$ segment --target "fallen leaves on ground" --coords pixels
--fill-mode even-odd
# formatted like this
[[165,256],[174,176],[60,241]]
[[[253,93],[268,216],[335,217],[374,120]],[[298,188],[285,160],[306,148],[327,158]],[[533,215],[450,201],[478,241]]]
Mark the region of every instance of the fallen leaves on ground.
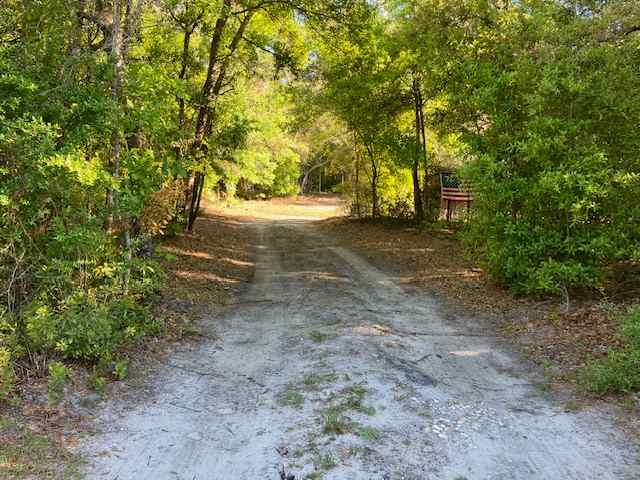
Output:
[[164,240],[159,247],[162,263],[168,275],[167,281],[162,293],[163,300],[158,307],[159,314],[166,319],[174,333],[183,331],[183,326],[188,324],[204,312],[211,313],[227,303],[251,280],[255,267],[251,253],[253,241],[252,231],[236,219],[215,214],[209,207],[205,207],[203,214],[197,221],[193,233],[185,232]]

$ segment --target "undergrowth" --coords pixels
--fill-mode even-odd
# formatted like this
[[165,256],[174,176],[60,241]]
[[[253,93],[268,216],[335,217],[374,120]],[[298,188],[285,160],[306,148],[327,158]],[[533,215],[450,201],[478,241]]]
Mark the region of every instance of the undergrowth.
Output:
[[79,458],[60,446],[45,435],[35,433],[23,423],[13,419],[0,418],[0,480],[6,480],[19,478],[68,480],[74,480],[82,478],[79,472],[80,462]]
[[620,335],[623,346],[609,350],[607,356],[603,359],[593,361],[587,365],[582,374],[582,384],[587,390],[600,395],[611,393],[628,393],[640,391],[640,303],[628,309],[621,317],[621,330]]
[[34,355],[50,359],[49,376],[56,385],[50,391],[50,400],[59,401],[61,373],[65,362],[87,366],[116,363],[118,368],[112,375],[116,379],[126,376],[125,365],[119,358],[124,350],[150,334],[158,334],[163,328],[163,322],[152,313],[153,301],[163,282],[164,274],[161,268],[154,260],[144,257],[123,259],[111,239],[96,230],[90,234],[86,232],[61,234],[46,245],[53,253],[48,259],[41,257],[42,263],[31,275],[29,285],[21,293],[22,302],[20,308],[0,310],[0,401],[10,399],[16,377],[16,364],[28,364]]

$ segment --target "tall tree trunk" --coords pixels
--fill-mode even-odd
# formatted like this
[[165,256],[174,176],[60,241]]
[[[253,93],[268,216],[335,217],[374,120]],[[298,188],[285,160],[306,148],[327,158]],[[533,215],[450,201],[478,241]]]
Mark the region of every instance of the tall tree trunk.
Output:
[[[119,173],[122,141],[121,137],[119,116],[120,118],[120,92],[123,79],[124,61],[122,47],[121,10],[121,0],[113,0],[113,17],[111,37],[111,54],[113,63],[114,73],[111,88],[112,99],[116,107],[116,119],[113,137],[112,153],[108,162],[108,166],[112,176],[116,182],[119,181]],[[112,187],[108,187],[106,194],[106,199],[108,211],[107,224],[107,230],[112,232],[117,206],[117,191]]]
[[[227,54],[219,67],[218,74],[214,82],[214,64],[218,63],[222,37],[228,21],[231,7],[231,0],[224,0],[223,6],[212,36],[209,59],[210,63],[202,90],[202,101],[199,109],[193,148],[197,150],[201,148],[205,137],[210,133],[213,123],[213,117],[212,106],[220,95],[231,59],[237,48],[256,10],[249,10],[244,16],[229,45]],[[191,231],[198,213],[205,173],[199,173],[200,178],[193,183],[188,201],[189,209],[188,230]]]
[[380,213],[379,206],[378,189],[378,185],[379,173],[377,163],[376,165],[373,149],[369,144],[366,148],[367,148],[372,170],[371,177],[371,184],[372,206],[372,217],[375,218],[379,217]]
[[[231,0],[224,0],[220,13],[216,21],[210,41],[208,66],[205,78],[200,94],[200,99],[193,142],[191,147],[194,152],[201,148],[205,135],[205,131],[208,120],[210,109],[211,92],[214,84],[214,74],[218,61],[223,37],[230,14],[232,4]],[[189,232],[192,228],[194,223],[191,218],[195,210],[197,201],[196,196],[199,183],[198,178],[199,174],[191,174],[186,182],[185,199],[185,203],[188,207],[187,219]]]
[[355,165],[355,188],[356,212],[357,217],[361,217],[361,212],[360,191],[359,179],[360,167],[360,163],[358,158],[356,158]]
[[194,194],[193,201],[190,203],[188,217],[188,231],[192,231],[199,212],[201,199],[202,194],[205,180],[205,175],[199,172],[195,175],[194,184]]
[[[183,43],[183,50],[181,60],[181,67],[178,78],[182,82],[186,77],[188,64],[190,43],[191,36],[196,26],[195,23],[188,27],[184,30]],[[178,123],[179,131],[183,130],[185,123],[185,102],[183,97],[178,97],[178,105],[179,109],[178,114]],[[178,146],[177,154],[181,153]]]
[[[117,184],[120,180],[120,169],[123,141],[120,123],[122,99],[122,91],[125,70],[131,40],[137,29],[142,7],[144,0],[139,0],[133,9],[132,0],[125,0],[124,21],[122,25],[122,9],[121,0],[113,0],[113,13],[111,53],[114,67],[114,75],[111,88],[112,99],[116,108],[116,117],[114,129],[112,155],[109,165],[113,179]],[[123,247],[127,264],[124,272],[123,285],[124,294],[128,294],[130,279],[130,264],[132,260],[132,247],[130,227],[130,219],[123,219],[119,209],[118,193],[115,189],[109,188],[107,192],[107,204],[110,210],[107,222],[107,230],[113,230],[114,219],[118,223],[117,228],[123,228]]]
[[379,215],[379,203],[377,187],[377,181],[378,179],[377,174],[373,174],[371,181],[372,205],[372,217],[376,219]]
[[358,219],[361,215],[360,189],[359,176],[360,178],[360,157],[357,146],[357,138],[354,132],[354,148],[355,170],[355,180],[354,184],[355,200],[355,209]]
[[[186,78],[188,63],[190,43],[191,36],[196,27],[197,23],[193,23],[192,25],[184,28],[183,35],[183,50],[181,60],[181,67],[177,78],[182,81]],[[191,185],[190,178],[185,178],[183,182],[183,188],[184,194],[177,207],[181,215],[187,207]],[[185,124],[185,99],[181,96],[177,98],[178,106],[178,132],[184,132]],[[182,158],[182,150],[184,147],[179,144],[175,147],[176,162],[180,162]]]
[[414,77],[412,88],[415,111],[415,139],[417,148],[415,154],[412,166],[413,196],[414,204],[414,213],[416,221],[422,221],[424,217],[423,200],[420,186],[419,167],[421,156],[421,150],[423,150],[423,143],[421,137],[421,127],[419,85],[418,81]]
[[214,73],[217,66],[223,36],[231,11],[231,0],[224,0],[221,11],[216,21],[210,43],[208,68],[201,92],[200,104],[198,112],[194,142],[194,147],[199,148],[204,138],[205,128],[210,108],[211,93],[214,83]]
[[256,11],[255,10],[248,11],[243,18],[229,45],[227,55],[222,63],[215,83],[212,90],[212,99],[216,99],[220,93],[225,80],[228,68],[233,55],[237,49],[242,38]]
[[430,206],[429,191],[429,179],[430,181],[429,169],[428,154],[426,140],[426,128],[424,116],[424,103],[421,90],[419,87],[417,91],[418,95],[418,107],[419,119],[422,141],[423,167],[424,180],[422,193],[423,195],[423,209],[430,215],[431,210]]
[[[109,166],[112,176],[117,183],[120,179],[120,167],[122,147],[123,142],[120,121],[120,107],[122,103],[122,87],[124,79],[124,72],[131,40],[136,31],[144,0],[138,0],[135,10],[132,6],[132,0],[125,0],[124,25],[122,25],[122,7],[121,0],[113,0],[113,16],[111,36],[111,50],[114,72],[111,88],[112,99],[116,107],[116,118],[113,139],[112,155],[109,161]],[[108,228],[112,230],[114,214],[118,207],[117,191],[110,187],[107,191],[107,205],[110,211],[108,221]]]
[[194,221],[197,217],[199,213],[200,209],[200,205],[203,191],[205,183],[205,177],[204,174],[201,178],[200,188],[199,188],[196,205]]

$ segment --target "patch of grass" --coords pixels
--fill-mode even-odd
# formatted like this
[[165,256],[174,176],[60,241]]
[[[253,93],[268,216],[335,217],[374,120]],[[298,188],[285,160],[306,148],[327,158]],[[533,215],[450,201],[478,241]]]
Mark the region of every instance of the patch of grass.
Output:
[[112,375],[118,380],[123,380],[127,378],[128,374],[128,360],[119,360],[115,362],[114,367],[112,371]]
[[164,247],[159,247],[161,248],[156,248],[155,254],[160,258],[168,262],[174,262],[178,260],[179,258],[178,256],[169,250]]
[[610,350],[606,358],[590,362],[580,375],[580,384],[587,390],[597,394],[618,393],[625,394],[640,391],[640,303],[630,308],[621,318],[621,332],[620,336],[624,343],[622,347]]
[[323,416],[323,423],[324,421],[323,432],[325,433],[341,435],[353,432],[357,425],[357,424],[348,417],[335,410],[329,409]]
[[371,416],[375,414],[375,408],[364,405],[364,399],[368,390],[361,385],[347,386],[343,391],[345,398],[341,404],[345,409],[357,411],[365,414]]
[[338,465],[338,460],[333,454],[329,453],[325,453],[323,454],[319,454],[315,456],[313,460],[314,466],[316,470],[325,471],[332,469]]
[[36,479],[43,480],[49,479],[62,480],[75,480],[81,478],[79,471],[80,462],[79,458],[53,442],[46,436],[34,433],[25,425],[14,419],[0,419],[0,480]]
[[[0,402],[10,399],[13,386],[13,382],[15,377],[15,373],[11,359],[12,355],[11,351],[8,348],[0,346]],[[2,334],[0,332],[0,338],[2,338]]]
[[68,382],[71,376],[71,370],[59,361],[49,363],[48,372],[48,397],[50,402],[55,404],[60,402],[64,394],[64,388]]
[[106,395],[107,382],[105,378],[94,373],[90,377],[88,381],[90,388],[102,397],[105,397]]
[[188,323],[186,323],[181,326],[181,332],[182,336],[187,337],[201,337],[203,336],[203,332],[198,328],[192,324]]
[[322,343],[331,339],[335,338],[335,334],[331,334],[325,333],[316,330],[312,330],[309,335],[312,340],[316,343]]
[[372,427],[361,427],[358,432],[359,436],[364,439],[371,442],[379,440],[381,438],[381,434],[376,428]]
[[338,375],[335,373],[324,373],[322,374],[307,374],[303,379],[303,384],[308,387],[314,387],[319,385],[333,382],[338,379]]
[[295,408],[302,408],[305,400],[303,395],[294,388],[296,387],[289,385],[285,391],[280,395],[279,400],[280,405],[287,406]]
[[338,413],[343,413],[347,411],[356,411],[370,416],[375,414],[375,408],[364,405],[364,399],[367,393],[367,389],[361,385],[353,385],[345,387],[341,392],[332,395],[331,400],[337,402],[329,409]]
[[543,359],[541,363],[541,366],[545,372],[546,372],[552,369],[553,365],[551,361],[548,359]]
[[347,456],[350,457],[354,457],[358,456],[361,452],[361,448],[357,446],[350,446],[347,452]]

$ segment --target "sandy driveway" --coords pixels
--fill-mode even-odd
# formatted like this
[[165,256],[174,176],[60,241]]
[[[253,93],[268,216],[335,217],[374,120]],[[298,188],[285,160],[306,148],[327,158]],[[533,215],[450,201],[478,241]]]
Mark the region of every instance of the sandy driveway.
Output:
[[225,479],[279,479],[281,468],[298,479],[547,479],[640,479],[636,450],[597,411],[570,412],[539,385],[545,381],[496,340],[490,329],[477,319],[456,317],[425,295],[399,288],[395,281],[349,250],[320,235],[304,221],[249,222],[245,228],[258,230],[256,279],[222,318],[208,318],[205,325],[212,337],[195,345],[183,345],[148,381],[145,398],[133,404],[126,400],[111,399],[96,421],[101,431],[82,446],[88,458],[87,478],[220,480]]

